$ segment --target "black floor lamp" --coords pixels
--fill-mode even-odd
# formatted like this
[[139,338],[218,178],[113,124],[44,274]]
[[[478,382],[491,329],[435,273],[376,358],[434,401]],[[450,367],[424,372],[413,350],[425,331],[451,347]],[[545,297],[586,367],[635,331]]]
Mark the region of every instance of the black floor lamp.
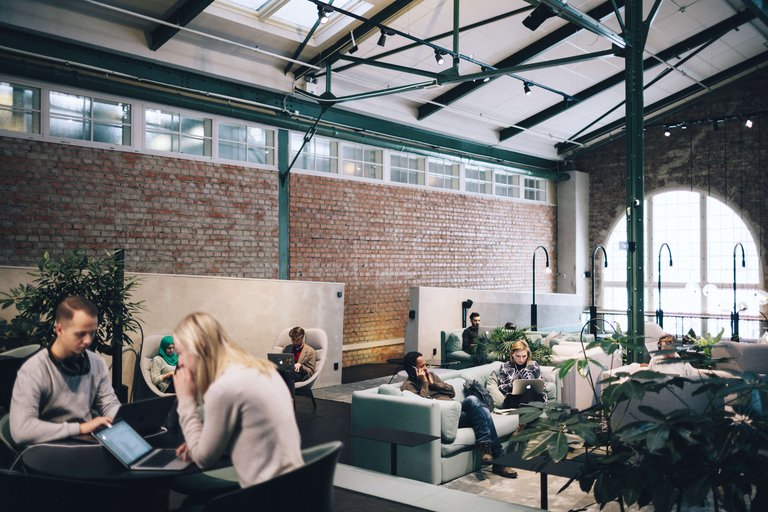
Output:
[[468,299],[462,302],[462,328],[466,328],[467,312],[472,306],[473,305],[473,301],[469,299]]
[[537,328],[537,316],[536,293],[536,282],[535,278],[536,258],[536,251],[541,248],[544,252],[546,257],[546,267],[548,270],[550,266],[548,252],[545,247],[540,245],[536,247],[533,253],[532,268],[532,289],[533,291],[531,309],[531,330],[536,332]]
[[597,312],[595,294],[595,259],[596,253],[600,250],[602,250],[604,261],[604,267],[608,267],[607,254],[604,247],[601,245],[597,245],[592,253],[591,266],[591,305],[589,310],[590,316],[590,333],[595,336],[597,335]]
[[662,243],[659,249],[658,258],[658,270],[657,274],[658,292],[658,308],[656,311],[656,323],[661,327],[663,327],[663,317],[664,313],[661,304],[661,254],[664,247],[666,247],[669,255],[669,266],[672,267],[673,263],[670,246],[666,243]]
[[731,324],[732,334],[731,341],[739,341],[739,310],[737,309],[736,294],[737,290],[736,279],[736,252],[737,248],[741,248],[741,254],[742,258],[741,263],[743,269],[745,266],[745,253],[744,248],[741,242],[739,242],[734,246],[733,255],[733,310],[731,314]]

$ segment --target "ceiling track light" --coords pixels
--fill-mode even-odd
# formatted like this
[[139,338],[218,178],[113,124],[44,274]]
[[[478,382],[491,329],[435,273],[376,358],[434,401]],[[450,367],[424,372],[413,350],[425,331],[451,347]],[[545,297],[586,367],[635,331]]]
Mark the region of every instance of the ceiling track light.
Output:
[[320,24],[327,24],[329,20],[329,14],[334,11],[333,7],[326,5],[319,5],[317,6],[319,21]]
[[[481,66],[481,72],[485,72],[489,71],[489,68],[485,67],[486,66]],[[487,83],[490,79],[491,78],[487,76],[482,79],[482,82]]]
[[753,126],[753,122],[752,120],[748,118],[745,123],[745,126],[748,128],[752,128]]
[[435,59],[437,64],[440,65],[444,64],[445,60],[445,53],[442,52],[438,50],[435,50]]
[[535,31],[537,29],[549,18],[555,16],[554,10],[546,4],[539,4],[531,13],[530,15],[523,20],[522,24],[531,31]]
[[381,33],[379,38],[377,42],[378,46],[384,47],[386,43],[386,39],[388,35],[391,35],[385,29],[381,29]]
[[664,136],[666,137],[670,137],[671,133],[669,127],[665,127]]
[[354,36],[354,32],[350,30],[350,36],[352,43],[352,45],[348,51],[349,54],[353,54],[358,51],[359,47],[356,43]]
[[531,92],[530,84],[526,82],[524,82],[524,93],[527,97],[528,96],[530,95],[532,91]]

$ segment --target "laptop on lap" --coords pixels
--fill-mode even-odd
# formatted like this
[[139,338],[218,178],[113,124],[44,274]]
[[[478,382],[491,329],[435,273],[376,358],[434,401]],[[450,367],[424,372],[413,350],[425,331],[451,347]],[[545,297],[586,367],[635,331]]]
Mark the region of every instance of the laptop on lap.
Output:
[[128,469],[139,471],[179,471],[187,467],[190,463],[176,457],[174,448],[153,448],[125,421],[114,422],[110,427],[102,428],[91,435]]
[[521,395],[530,387],[534,391],[539,394],[544,393],[545,389],[545,383],[543,379],[517,379],[512,382],[513,385],[511,395]]
[[285,371],[289,371],[293,369],[294,365],[294,358],[293,354],[289,353],[268,353],[267,355],[268,359],[274,363],[277,366],[278,370]]

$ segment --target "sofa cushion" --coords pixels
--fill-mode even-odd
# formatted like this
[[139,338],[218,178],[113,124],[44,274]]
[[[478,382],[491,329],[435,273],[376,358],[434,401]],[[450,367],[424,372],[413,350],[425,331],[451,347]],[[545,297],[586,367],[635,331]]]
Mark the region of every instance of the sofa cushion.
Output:
[[455,395],[454,400],[460,404],[464,400],[465,396],[464,391],[464,379],[457,377],[448,379],[444,381],[454,387]]
[[484,385],[486,385],[488,378],[493,371],[498,372],[502,364],[501,362],[497,361],[491,363],[464,369],[460,371],[460,377],[469,382],[475,380]]
[[497,408],[501,408],[505,399],[505,395],[500,391],[498,383],[498,376],[496,371],[492,371],[486,383],[486,388],[489,392],[493,398],[494,402],[494,406]]
[[446,350],[448,354],[459,351],[462,349],[462,340],[460,336],[455,333],[449,333],[446,342]]
[[[470,427],[459,428],[454,442],[441,444],[441,457],[447,457],[461,451],[474,448],[477,442],[473,429]],[[513,433],[517,428],[519,424],[519,416],[516,414],[505,415],[493,414],[492,416],[497,433],[500,439],[507,437]]]
[[434,400],[425,398],[409,391],[402,391],[402,398],[410,400],[429,400],[433,403],[437,404],[440,409],[441,419],[441,439],[442,443],[453,443],[456,438],[461,414],[461,403],[454,400]]
[[727,361],[718,362],[716,366],[718,370],[737,371],[741,372],[750,371],[758,373],[768,373],[768,344],[762,343],[753,343],[726,341],[720,341],[712,347],[712,359],[728,358]]
[[396,396],[400,396],[402,392],[400,388],[402,383],[398,382],[398,383],[387,384],[383,384],[379,386],[378,390],[378,394]]
[[472,361],[472,356],[468,353],[462,350],[458,350],[453,352],[449,352],[447,355],[450,360],[466,361],[468,362]]

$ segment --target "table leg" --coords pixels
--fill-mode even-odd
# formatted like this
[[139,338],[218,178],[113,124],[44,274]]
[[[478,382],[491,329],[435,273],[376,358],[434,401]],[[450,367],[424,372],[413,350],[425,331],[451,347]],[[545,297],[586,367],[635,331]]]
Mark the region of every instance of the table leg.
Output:
[[394,443],[390,443],[391,469],[391,474],[395,476],[397,475],[397,445]]
[[540,475],[540,503],[541,509],[546,510],[548,509],[548,497],[547,478],[547,474],[542,472]]

